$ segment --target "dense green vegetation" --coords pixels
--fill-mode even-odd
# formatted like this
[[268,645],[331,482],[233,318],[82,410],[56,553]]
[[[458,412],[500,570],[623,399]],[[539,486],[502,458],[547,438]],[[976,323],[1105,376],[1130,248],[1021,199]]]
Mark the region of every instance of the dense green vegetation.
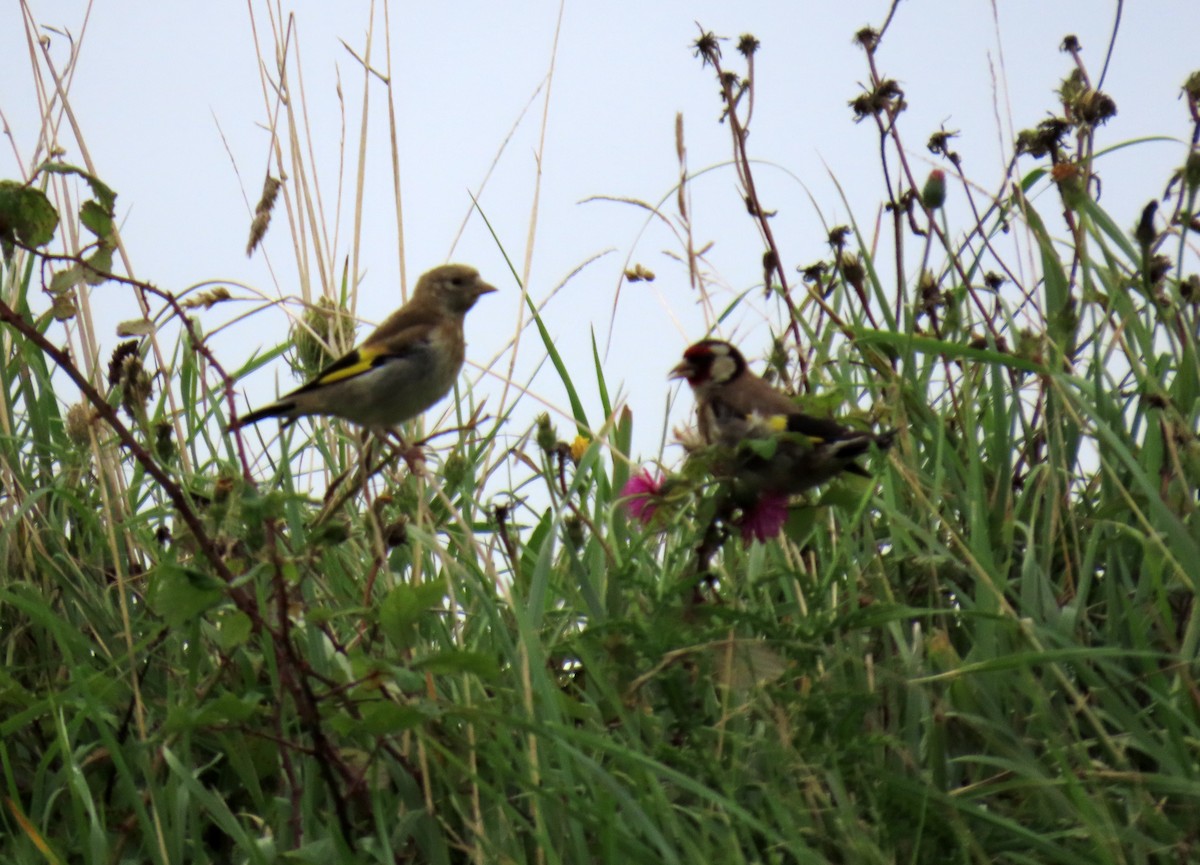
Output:
[[[432,440],[426,474],[396,458],[364,482],[357,435],[341,425],[294,426],[261,462],[262,439],[223,432],[232,384],[251,369],[223,369],[193,311],[219,296],[181,296],[114,275],[113,193],[89,172],[51,163],[28,185],[0,184],[3,302],[0,308],[0,556],[0,764],[3,774],[0,856],[5,862],[717,862],[1185,862],[1200,856],[1200,610],[1199,271],[1196,266],[1200,172],[1200,73],[1185,86],[1187,156],[1165,176],[1146,176],[1148,211],[1134,231],[1104,211],[1094,195],[1095,130],[1112,116],[1111,102],[1073,65],[1048,121],[1022,134],[1011,180],[992,200],[961,180],[950,135],[929,141],[945,170],[928,184],[904,159],[902,89],[875,71],[853,110],[882,136],[891,185],[883,198],[896,261],[881,261],[862,225],[830,227],[828,259],[798,272],[754,192],[743,65],[759,46],[744,36],[737,55],[701,34],[696,52],[720,83],[749,215],[764,227],[764,291],[787,310],[766,367],[811,410],[836,409],[901,431],[871,484],[855,478],[795,501],[782,537],[748,545],[718,524],[701,475],[674,474],[649,526],[630,518],[618,499],[641,460],[629,452],[633,419],[610,402],[602,367],[566,369],[544,330],[545,348],[573,396],[576,423],[544,420],[512,455],[496,442],[500,419],[472,425],[470,395],[460,394],[461,431]],[[141,294],[156,336],[133,335],[100,371],[61,351],[58,320],[83,315],[76,300],[90,283]],[[62,230],[43,190],[70,182],[86,202],[56,215],[92,240],[81,256],[52,256],[43,245]],[[1040,265],[1033,275],[1006,257],[1006,232],[1026,237]],[[972,204],[953,226],[939,184]],[[600,393],[603,417],[586,414],[583,388]],[[859,34],[873,71],[877,34]],[[55,395],[81,389],[73,406]]]

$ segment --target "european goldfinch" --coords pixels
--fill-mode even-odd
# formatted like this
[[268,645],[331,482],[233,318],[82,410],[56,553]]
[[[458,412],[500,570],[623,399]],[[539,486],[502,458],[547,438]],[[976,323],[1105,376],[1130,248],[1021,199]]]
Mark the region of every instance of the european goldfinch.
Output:
[[709,338],[686,348],[682,362],[673,369],[669,377],[686,379],[696,398],[699,433],[704,444],[730,448],[734,453],[734,465],[722,467],[745,492],[792,495],[826,482],[844,471],[870,477],[854,460],[868,453],[872,446],[884,451],[891,446],[896,431],[877,434],[850,429],[832,420],[813,417],[800,412],[792,400],[750,371],[742,354],[729,342]]
[[286,425],[307,414],[340,417],[375,431],[389,430],[423,412],[447,394],[456,380],[464,360],[464,317],[481,295],[497,290],[482,280],[475,268],[451,263],[433,269],[420,277],[410,300],[388,318],[361,344],[322,371],[315,379],[273,403],[241,417],[239,425],[251,424],[270,417],[282,417]]

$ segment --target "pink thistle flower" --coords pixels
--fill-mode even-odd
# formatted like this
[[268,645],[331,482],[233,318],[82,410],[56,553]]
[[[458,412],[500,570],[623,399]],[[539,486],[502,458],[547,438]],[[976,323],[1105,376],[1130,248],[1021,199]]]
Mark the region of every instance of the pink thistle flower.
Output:
[[664,479],[661,474],[653,474],[647,469],[643,469],[628,480],[621,490],[622,504],[629,515],[644,524],[649,524],[653,518],[658,506],[655,499],[661,495]]
[[780,493],[766,493],[750,508],[746,509],[738,522],[744,544],[748,545],[754,540],[765,542],[779,534],[788,516],[788,496]]

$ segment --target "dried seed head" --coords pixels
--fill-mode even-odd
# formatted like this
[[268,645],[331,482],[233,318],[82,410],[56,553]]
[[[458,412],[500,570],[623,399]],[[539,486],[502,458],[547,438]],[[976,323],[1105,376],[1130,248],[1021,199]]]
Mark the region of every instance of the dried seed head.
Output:
[[828,269],[829,263],[821,260],[800,269],[801,275],[805,282],[814,283],[819,283]]
[[898,114],[907,107],[903,98],[904,94],[897,81],[893,79],[883,79],[875,88],[860,95],[849,102],[855,116],[855,121],[859,122],[867,117],[885,114],[892,115]]
[[1087,89],[1080,97],[1076,108],[1078,115],[1082,121],[1090,126],[1098,126],[1103,124],[1109,119],[1117,114],[1117,107],[1114,100],[1108,95],[1099,90]]
[[307,380],[312,378],[348,349],[353,342],[355,323],[349,312],[327,297],[322,296],[315,304],[307,309],[292,331],[292,337],[295,353],[292,366],[301,378]]
[[[115,361],[117,352],[121,352],[121,359],[115,368],[110,362],[109,381],[121,389],[121,402],[127,413],[134,418],[144,417],[148,403],[153,393],[152,377],[146,370],[136,349],[136,342],[130,341],[122,344],[114,354]],[[122,347],[131,345],[135,346],[133,352],[121,351]],[[115,372],[116,381],[112,382]]]
[[107,375],[108,384],[114,388],[120,386],[122,370],[126,359],[132,355],[136,355],[138,351],[138,342],[134,340],[127,340],[117,345],[110,358]]
[[704,66],[710,64],[717,66],[721,57],[721,53],[718,38],[712,32],[701,29],[700,35],[693,44],[694,55],[701,59]]
[[173,461],[177,454],[173,434],[173,426],[164,420],[155,425],[154,432],[154,442],[155,452],[160,461],[167,463]]
[[65,420],[65,431],[69,440],[80,449],[88,447],[90,443],[90,428],[95,416],[87,402],[80,402],[70,406],[67,412]]
[[1196,101],[1200,101],[1200,70],[1190,73],[1183,86],[1184,94],[1191,100]]
[[1052,117],[1042,121],[1035,129],[1019,132],[1017,140],[1017,154],[1027,154],[1037,158],[1059,153],[1062,146],[1062,140],[1072,127],[1071,123],[1062,118]]
[[1172,264],[1172,259],[1168,256],[1159,254],[1152,257],[1148,264],[1147,274],[1150,284],[1158,284],[1167,274],[1171,270]]
[[831,247],[835,249],[840,249],[844,245],[846,237],[850,234],[850,227],[844,226],[834,226],[829,232],[828,237],[828,242]]
[[646,268],[640,263],[624,271],[624,276],[628,282],[654,281],[655,277],[655,273]]
[[246,250],[247,256],[251,255],[263,238],[269,226],[272,212],[282,181],[268,174],[265,179],[262,193],[256,206],[255,215],[252,222],[249,238]]
[[880,33],[870,26],[859,29],[854,35],[853,41],[869,53],[873,52],[877,48],[880,38]]
[[1180,294],[1183,300],[1193,304],[1200,303],[1200,274],[1192,274],[1186,279],[1181,281],[1179,288]]
[[953,131],[942,129],[931,135],[927,143],[927,147],[930,152],[936,155],[942,155],[952,159],[956,156],[948,147],[949,140],[958,136],[958,130]]

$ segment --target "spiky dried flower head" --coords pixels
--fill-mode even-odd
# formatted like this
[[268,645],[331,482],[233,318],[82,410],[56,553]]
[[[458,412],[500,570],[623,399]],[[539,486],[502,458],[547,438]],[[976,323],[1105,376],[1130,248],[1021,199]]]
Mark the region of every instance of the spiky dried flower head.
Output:
[[747,33],[739,37],[737,45],[737,50],[745,57],[749,58],[759,49],[760,43],[758,39],[751,34]]

